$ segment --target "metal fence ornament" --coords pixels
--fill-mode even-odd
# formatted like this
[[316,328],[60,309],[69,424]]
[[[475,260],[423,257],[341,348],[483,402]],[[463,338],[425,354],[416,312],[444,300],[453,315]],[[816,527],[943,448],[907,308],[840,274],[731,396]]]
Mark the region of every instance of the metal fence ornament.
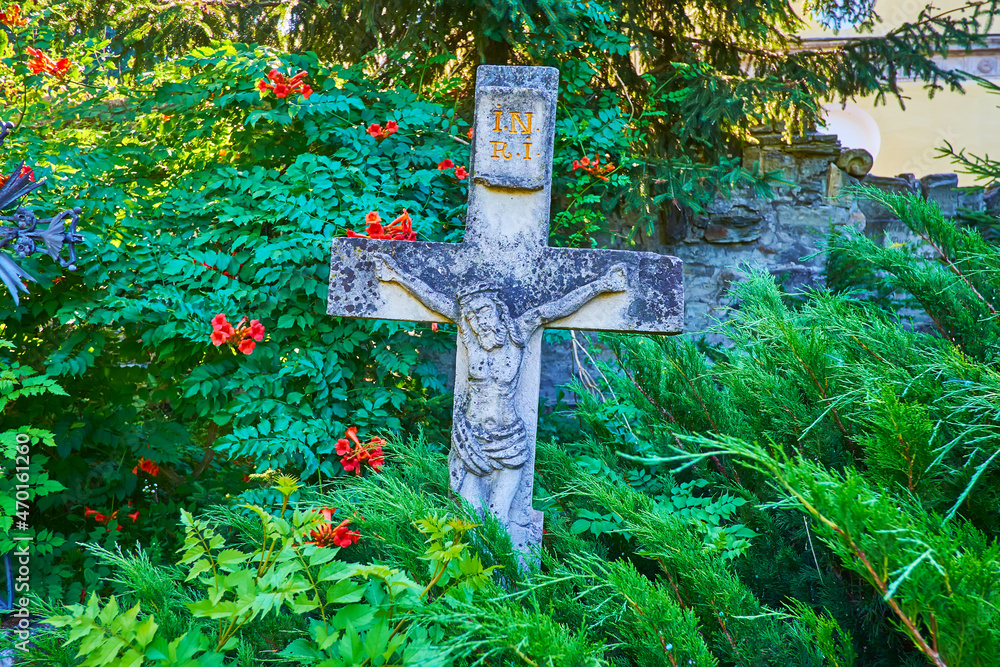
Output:
[[[76,253],[75,244],[83,242],[83,236],[77,232],[77,224],[81,211],[79,207],[64,211],[52,217],[41,219],[37,217],[34,211],[23,206],[18,206],[13,215],[0,215],[0,221],[13,224],[0,227],[0,249],[8,248],[18,257],[23,259],[39,251],[39,243],[43,246],[44,252],[63,267],[71,271],[76,271]],[[10,176],[6,177],[0,189],[0,211],[7,210],[28,194],[45,184],[45,178],[34,182],[32,171],[22,162]],[[19,305],[20,292],[27,292],[23,279],[37,282],[36,278],[25,270],[6,254],[0,253],[0,279],[9,291],[15,304]],[[0,123],[0,147],[14,126],[10,122]],[[63,248],[67,250],[67,259],[63,257]]]

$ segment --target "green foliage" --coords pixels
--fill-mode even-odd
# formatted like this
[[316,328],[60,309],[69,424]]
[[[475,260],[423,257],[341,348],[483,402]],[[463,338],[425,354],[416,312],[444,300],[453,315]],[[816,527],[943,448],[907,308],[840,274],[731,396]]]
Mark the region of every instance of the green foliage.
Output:
[[[302,56],[314,54],[326,62],[365,64],[365,74],[387,88],[404,85],[421,97],[460,90],[453,103],[467,112],[476,64],[542,64],[560,67],[564,84],[561,100],[579,130],[588,129],[582,153],[614,147],[612,161],[630,175],[623,201],[653,218],[675,200],[693,204],[747,176],[732,159],[753,126],[772,121],[784,125],[790,136],[821,121],[823,101],[872,95],[904,101],[899,81],[912,77],[923,82],[930,94],[943,88],[960,89],[968,74],[941,68],[932,56],[984,43],[999,8],[996,0],[976,0],[946,11],[912,6],[915,16],[878,37],[868,35],[881,21],[869,3],[837,3],[841,12],[854,7],[866,20],[857,28],[860,34],[832,48],[809,48],[795,34],[806,25],[791,3],[775,0],[755,0],[695,2],[676,0],[595,2],[526,0],[492,3],[464,1],[439,5],[401,0],[386,4],[367,1],[278,3],[244,1],[185,6],[149,0],[40,0],[36,4],[53,33],[45,42],[63,50],[88,41],[102,51],[113,76],[140,83],[144,73],[195,48],[206,47],[221,36]],[[804,15],[823,15],[824,2],[805,2]],[[652,195],[662,199],[654,211],[647,211]],[[560,126],[563,136],[576,134]]]
[[[49,459],[38,451],[41,447],[50,448],[54,446],[54,435],[49,431],[28,426],[18,428],[0,432],[0,470],[5,471],[0,481],[0,553],[10,553],[14,551],[13,529],[17,520],[18,535],[31,539],[35,553],[42,555],[50,554],[64,542],[63,538],[44,528],[39,530],[31,515],[31,509],[50,507],[54,496],[67,488],[45,470]],[[64,391],[53,379],[37,373],[34,369],[16,363],[6,367],[0,367],[0,411],[7,409],[18,399],[49,394],[65,395]],[[0,338],[0,347],[6,347],[10,344]]]
[[[34,369],[16,363],[0,368],[0,410],[6,408],[8,404],[22,397],[35,396],[46,394],[61,395],[65,396],[66,392],[61,388],[55,380],[48,376],[39,374]],[[13,347],[8,341],[0,340],[0,346],[8,348]]]
[[[108,664],[124,665],[135,667],[143,664],[145,651],[155,636],[158,625],[151,616],[140,623],[136,620],[141,610],[138,604],[126,611],[122,611],[114,597],[102,608],[96,594],[93,594],[86,608],[79,604],[71,610],[73,617],[57,617],[50,619],[56,627],[68,625],[72,628],[67,641],[82,640],[78,652],[78,657],[84,658],[80,664],[86,667],[101,667]],[[179,662],[191,664],[188,655],[175,655]],[[213,664],[220,664],[217,659]]]
[[[627,486],[654,498],[655,511],[665,517],[676,517],[688,522],[704,533],[704,550],[721,552],[725,560],[742,554],[749,546],[755,532],[737,521],[737,510],[748,502],[744,498],[725,492],[717,498],[698,494],[710,484],[706,479],[692,479],[678,483],[655,468],[634,468],[626,470],[624,476],[609,467],[602,460],[586,455],[575,456],[576,465],[591,476]],[[606,533],[619,533],[631,540],[631,534],[623,528],[625,519],[619,514],[580,509],[576,511],[579,517],[570,528],[571,533],[589,532],[597,536]]]
[[[421,237],[443,239],[462,204],[459,186],[440,175],[435,165],[454,151],[461,124],[452,111],[402,90],[379,91],[359,71],[324,68],[312,57],[290,58],[282,65],[274,52],[223,44],[175,59],[143,77],[140,89],[115,85],[107,62],[72,53],[105,87],[97,92],[31,76],[30,110],[14,142],[12,161],[25,156],[48,181],[46,207],[82,205],[88,242],[76,274],[65,275],[46,259],[28,261],[43,283],[22,305],[0,304],[3,333],[14,345],[1,351],[3,367],[44,369],[18,386],[23,395],[33,382],[56,381],[66,392],[41,401],[21,400],[4,409],[0,428],[37,427],[56,434],[36,455],[48,457],[46,472],[72,490],[45,508],[40,527],[64,533],[67,545],[38,563],[35,586],[54,596],[75,597],[107,574],[74,547],[74,542],[97,538],[108,547],[140,536],[170,549],[179,537],[173,530],[156,535],[151,528],[193,500],[221,500],[247,473],[278,467],[323,480],[344,473],[333,448],[349,424],[367,432],[419,421],[440,430],[448,407],[434,356],[451,348],[451,339],[411,325],[331,319],[325,313],[329,237],[358,226],[369,209],[391,215],[408,206]],[[210,319],[222,311],[235,323],[243,315],[263,321],[269,336],[248,356],[210,345]],[[255,84],[274,66],[309,69],[316,92],[309,102],[262,97]],[[83,516],[86,506],[110,514],[130,502],[143,511],[140,520],[109,531]],[[364,124],[399,117],[403,131],[381,145],[364,132]],[[156,479],[130,473],[141,457],[158,463]]]
[[[731,317],[717,328],[732,344],[709,352],[691,341],[617,336],[605,337],[621,368],[604,365],[606,403],[581,389],[581,414],[599,441],[592,448],[621,458],[597,477],[644,480],[637,500],[592,482],[578,484],[596,514],[617,516],[615,531],[644,545],[641,553],[679,571],[678,591],[697,590],[701,600],[738,583],[746,592],[731,599],[736,618],[757,617],[754,604],[784,602],[801,623],[794,635],[832,664],[898,664],[905,659],[941,665],[986,665],[995,660],[998,553],[996,503],[1000,493],[1000,426],[995,411],[1000,379],[996,363],[997,250],[973,232],[946,221],[934,204],[868,189],[862,192],[898,215],[926,243],[922,246],[883,248],[857,234],[832,238],[829,272],[840,292],[820,291],[802,295],[793,308],[768,275],[750,269],[748,279],[735,288]],[[678,559],[695,550],[650,522],[658,508],[656,480],[675,479],[719,498],[735,497],[748,501],[730,516],[753,532],[735,560],[733,584],[686,588],[683,573],[698,567]],[[904,290],[925,310],[930,332],[920,332],[890,309]],[[752,644],[761,635],[733,624],[728,633]],[[885,295],[882,307],[857,295]],[[804,524],[793,520],[795,510],[805,514]],[[683,503],[671,503],[675,521]]]
[[[347,425],[366,433],[419,423],[442,442],[450,406],[435,359],[451,350],[450,334],[404,324],[332,319],[324,314],[329,238],[357,228],[372,209],[387,217],[407,208],[422,239],[444,241],[461,239],[464,186],[436,169],[442,159],[464,162],[473,67],[478,61],[554,64],[562,71],[554,171],[552,245],[597,246],[608,215],[634,209],[647,227],[676,206],[698,207],[715,194],[746,186],[766,194],[774,175],[741,169],[735,154],[752,126],[764,121],[783,122],[789,134],[812,124],[825,97],[896,91],[897,74],[915,75],[933,85],[958,86],[962,74],[941,70],[928,57],[949,43],[974,44],[988,27],[991,3],[974,3],[961,12],[924,16],[881,39],[851,41],[835,52],[786,51],[800,22],[788,5],[764,0],[712,4],[707,12],[686,3],[523,3],[428,6],[311,3],[166,3],[149,0],[62,0],[24,3],[28,24],[0,35],[0,75],[10,101],[3,117],[18,126],[7,142],[6,174],[24,158],[47,183],[35,200],[40,213],[82,207],[81,270],[68,275],[44,257],[25,264],[40,280],[19,307],[0,302],[0,331],[15,347],[0,351],[0,363],[37,369],[67,392],[4,409],[0,431],[30,426],[55,434],[39,451],[49,475],[71,489],[43,508],[41,530],[59,529],[65,539],[38,567],[36,587],[54,597],[83,598],[109,571],[73,545],[89,538],[111,549],[122,539],[170,550],[181,538],[175,531],[154,532],[189,503],[221,502],[250,473],[279,468],[322,483],[343,474],[333,448]],[[208,344],[209,319],[218,313],[261,320],[269,336],[248,357]],[[307,71],[312,97],[263,95],[255,85],[271,70]],[[64,78],[29,73],[25,48],[30,45],[74,63]],[[606,181],[571,171],[572,161],[587,155],[616,166]],[[97,526],[83,514],[89,508],[110,515],[124,507],[141,509],[139,521]],[[397,120],[401,131],[381,143],[364,131],[365,125]],[[131,473],[141,458],[157,462],[156,479]],[[728,533],[710,538],[734,553],[742,544]]]
[[[474,603],[425,608],[419,615],[443,626],[445,639],[458,664],[518,664],[587,665],[738,664],[741,659],[748,665],[824,664],[814,633],[798,617],[764,608],[733,571],[733,560],[705,544],[704,531],[686,517],[664,512],[657,500],[618,481],[592,475],[576,458],[601,459],[612,469],[622,470],[621,459],[571,445],[581,453],[573,455],[550,443],[539,443],[536,488],[544,488],[535,505],[547,507],[545,547],[538,572],[526,571],[510,551],[509,538],[490,516],[467,533],[469,546],[487,566],[503,566],[477,593]],[[424,441],[392,442],[393,460],[378,477],[345,480],[339,487],[310,499],[365,516],[363,531],[379,538],[358,543],[358,557],[409,569],[417,564],[425,536],[411,526],[405,517],[429,513],[452,505],[446,494],[445,457]],[[617,527],[599,533],[571,530],[581,511],[598,507],[616,517]],[[827,620],[828,645],[841,645],[836,623]],[[425,466],[438,472],[429,480],[420,473]]]
[[[153,531],[191,502],[216,503],[254,472],[280,468],[322,482],[343,474],[333,447],[349,424],[365,433],[417,423],[441,438],[450,406],[436,360],[452,350],[451,334],[405,324],[331,319],[325,313],[329,237],[359,228],[365,212],[378,209],[385,217],[408,208],[421,239],[455,241],[462,237],[463,186],[436,169],[445,157],[463,163],[467,111],[460,86],[429,77],[427,85],[371,78],[366,63],[348,67],[267,47],[214,42],[161,60],[144,47],[123,58],[119,39],[156,39],[124,29],[110,37],[66,39],[60,19],[79,11],[77,31],[105,10],[115,15],[117,5],[70,2],[33,20],[6,43],[2,62],[23,92],[22,108],[7,110],[20,126],[8,142],[10,166],[25,158],[48,183],[39,206],[51,211],[80,204],[86,240],[79,271],[67,275],[46,259],[30,259],[27,266],[41,281],[19,306],[1,304],[2,332],[15,346],[0,352],[4,365],[37,368],[65,389],[67,396],[17,404],[3,413],[1,428],[39,427],[56,435],[44,449],[48,473],[73,490],[44,508],[43,526],[63,532],[65,546],[38,564],[35,587],[74,600],[110,573],[73,544],[95,538],[108,548],[140,538],[156,550],[172,548],[181,537],[174,531]],[[553,223],[553,244],[594,246],[605,217],[636,181],[628,172],[645,136],[614,91],[594,89],[595,70],[583,64],[565,69],[554,172],[556,197],[565,204]],[[209,345],[209,320],[218,313],[261,320],[269,335],[248,357]],[[263,96],[255,85],[272,69],[309,72],[311,98]],[[68,57],[76,64],[64,80],[26,74],[22,59],[27,42]],[[606,181],[572,173],[572,160],[598,152],[625,166]],[[83,514],[89,508],[110,515],[123,507],[141,509],[140,520],[110,526],[96,525]],[[381,143],[364,132],[366,124],[397,119],[401,131]],[[156,478],[130,473],[143,457],[160,466]],[[138,21],[140,2],[119,13],[121,22]],[[172,12],[164,27],[169,30],[192,18]],[[731,179],[733,184],[755,180],[746,174]]]
[[996,601],[1000,599],[1000,587],[995,573],[1000,565],[1000,545],[968,523],[942,521],[940,516],[927,512],[916,499],[904,502],[901,494],[889,493],[851,468],[840,474],[812,462],[784,455],[783,451],[729,438],[693,440],[716,451],[738,456],[746,465],[775,479],[789,498],[818,520],[818,531],[837,558],[878,590],[898,619],[901,629],[935,665],[990,665],[1000,642]]
[[[41,664],[210,664],[297,661],[302,664],[789,665],[987,665],[996,655],[998,479],[997,253],[974,233],[955,229],[933,208],[911,199],[869,192],[928,242],[921,254],[844,235],[831,243],[830,291],[809,294],[795,307],[759,272],[736,290],[737,310],[720,331],[733,345],[717,349],[673,339],[608,338],[621,367],[605,367],[607,400],[582,392],[580,410],[592,440],[539,444],[536,506],[546,511],[546,537],[536,572],[513,548],[501,525],[449,499],[444,447],[448,397],[433,358],[450,350],[450,337],[418,326],[326,318],[328,239],[359,226],[370,209],[389,217],[406,207],[422,239],[457,242],[462,236],[463,186],[436,169],[443,158],[463,162],[473,65],[479,62],[540,63],[561,67],[552,245],[596,246],[607,216],[633,209],[646,226],[669,211],[745,185],[765,194],[775,175],[741,169],[735,155],[755,124],[775,121],[791,136],[817,121],[822,100],[862,94],[899,95],[899,76],[915,76],[933,89],[960,86],[963,74],[939,69],[931,54],[980,42],[997,8],[992,0],[936,15],[929,9],[883,38],[850,39],[832,52],[794,48],[798,18],[784,1],[455,4],[433,6],[308,3],[179,3],[69,0],[38,4],[27,29],[4,32],[0,66],[15,122],[5,174],[24,158],[47,180],[38,210],[81,206],[87,242],[79,272],[65,275],[45,259],[26,263],[40,281],[18,307],[1,306],[0,384],[4,451],[17,433],[32,435],[33,498],[39,511],[36,590],[44,601],[79,597],[81,604],[47,612],[58,627],[40,638],[31,660]],[[383,475],[345,478],[333,449],[345,428],[401,430],[418,423],[429,439],[394,439]],[[268,335],[249,356],[209,345],[209,318],[219,313],[263,321]],[[307,543],[324,524],[313,507],[337,507],[364,535],[347,553]],[[270,70],[307,71],[313,96],[280,99],[255,87]],[[63,80],[28,74],[23,62],[27,43],[73,59],[76,68]],[[940,336],[901,326],[895,307],[903,291],[925,309]],[[596,154],[616,167],[606,181],[571,171],[572,160]],[[116,513],[132,502],[142,519],[94,525],[85,507]],[[392,119],[401,130],[385,142],[367,135],[364,126]],[[130,473],[142,458],[157,462],[160,474]],[[120,542],[149,545],[126,556]],[[162,565],[179,546],[181,565]],[[277,469],[313,482],[302,487]],[[75,659],[51,638],[74,645]],[[164,528],[179,515],[182,532]]]
[[944,217],[936,205],[928,205],[915,197],[880,191],[871,187],[859,189],[859,193],[883,206],[897,216],[923,241],[922,245],[883,248],[861,235],[843,235],[832,238],[830,245],[830,263],[826,272],[834,288],[868,289],[886,303],[892,294],[909,293],[931,319],[937,332],[977,360],[994,361],[1000,339],[1000,321],[997,314],[1000,307],[1000,251],[973,229],[955,225]]
[[[840,472],[772,444],[755,445],[727,436],[698,437],[678,434],[685,451],[637,461],[583,442],[565,447],[540,442],[538,456],[539,503],[553,502],[546,518],[547,535],[539,571],[526,571],[509,550],[509,541],[490,516],[476,526],[467,515],[449,518],[444,454],[423,440],[390,442],[390,458],[381,475],[340,479],[322,489],[276,480],[287,510],[269,514],[258,507],[248,522],[238,499],[199,518],[186,515],[187,539],[180,575],[143,557],[100,553],[116,570],[129,598],[101,623],[91,623],[109,605],[75,606],[58,631],[64,639],[74,623],[100,634],[139,603],[132,628],[152,617],[158,628],[151,644],[199,660],[214,653],[265,663],[276,650],[302,664],[360,664],[404,634],[406,645],[425,650],[413,664],[690,665],[798,665],[917,664],[906,622],[893,611],[894,604],[950,665],[983,665],[995,639],[997,545],[962,517],[946,522],[882,483],[873,484],[855,470]],[[641,464],[662,481],[695,474],[710,485],[681,483],[685,494],[713,488],[721,500],[727,487],[770,503],[738,504],[733,514],[759,530],[746,551],[730,558],[706,542],[703,528],[680,512],[664,512],[662,500],[608,476],[594,475],[576,459],[599,460],[616,475]],[[788,580],[758,581],[767,560],[782,568],[794,565],[782,551],[761,553],[776,538],[798,550],[811,540],[821,549],[804,557],[822,559],[826,579],[809,581],[822,595],[795,594]],[[360,517],[361,542],[339,552],[301,543],[321,518],[303,507],[336,505],[339,515]],[[600,534],[570,530],[581,509],[597,508],[617,518],[615,528]],[[847,594],[879,611],[869,627],[843,616],[835,596]],[[768,524],[796,512],[797,507],[813,518],[811,538]],[[707,461],[719,455],[732,478],[727,482]],[[668,475],[667,464],[691,464]],[[887,613],[899,625],[878,622]],[[119,652],[138,645],[129,638]],[[146,650],[151,663],[161,654]]]
[[[104,562],[113,563],[135,604],[126,611],[113,595],[103,606],[95,592],[86,605],[67,606],[66,613],[46,619],[56,628],[66,628],[65,643],[79,642],[77,656],[85,667],[108,665],[222,665],[234,653],[254,656],[249,648],[259,644],[262,627],[269,616],[281,619],[285,630],[276,638],[283,646],[276,656],[302,664],[345,665],[450,665],[449,652],[441,647],[441,629],[417,620],[432,591],[438,605],[447,600],[472,604],[474,592],[489,584],[492,568],[484,568],[478,557],[468,551],[462,537],[474,526],[461,520],[428,516],[416,523],[428,541],[423,558],[430,564],[429,581],[423,587],[401,570],[377,564],[350,563],[338,559],[340,549],[310,544],[306,539],[325,521],[319,512],[294,509],[286,520],[284,508],[276,517],[251,504],[245,508],[257,515],[259,542],[251,552],[229,545],[215,524],[182,511],[181,520],[186,535],[179,567],[187,576],[174,580],[152,564],[141,550],[131,557],[97,549]],[[285,504],[299,486],[284,477],[277,483]],[[179,624],[176,607],[181,600],[189,615]],[[142,603],[156,609],[158,613],[143,612]]]

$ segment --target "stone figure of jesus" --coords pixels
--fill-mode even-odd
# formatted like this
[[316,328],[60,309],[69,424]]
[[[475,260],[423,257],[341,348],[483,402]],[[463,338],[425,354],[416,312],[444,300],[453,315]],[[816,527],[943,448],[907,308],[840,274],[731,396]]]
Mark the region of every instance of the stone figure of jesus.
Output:
[[468,500],[477,499],[506,525],[513,524],[527,528],[532,522],[530,499],[512,508],[523,516],[511,516],[512,507],[530,454],[527,427],[518,412],[516,397],[527,342],[544,325],[572,314],[599,295],[626,291],[628,284],[626,264],[615,264],[600,278],[573,290],[561,298],[528,310],[516,318],[511,315],[497,285],[486,283],[469,284],[452,298],[440,293],[418,278],[403,271],[389,255],[380,252],[375,257],[375,277],[381,282],[396,283],[426,307],[456,324],[468,356],[468,375],[467,394],[456,401],[450,458],[461,460],[462,466],[451,465],[452,487]]

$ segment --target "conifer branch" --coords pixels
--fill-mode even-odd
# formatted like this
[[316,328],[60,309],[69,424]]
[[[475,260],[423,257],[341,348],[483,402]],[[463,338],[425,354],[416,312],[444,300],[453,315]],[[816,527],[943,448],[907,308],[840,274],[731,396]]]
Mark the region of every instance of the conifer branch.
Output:
[[529,658],[517,647],[513,645],[508,645],[507,647],[514,651],[522,660],[533,667],[538,667],[537,663]]
[[661,557],[657,556],[655,559],[668,578],[668,580],[672,587],[679,604],[682,609],[688,609],[688,607],[683,600],[681,596],[677,585],[669,570],[666,566]]
[[997,309],[985,298],[944,251],[941,247],[932,240],[926,232],[923,230],[917,233],[939,256],[944,264],[957,276],[961,279],[974,294],[988,309],[995,318],[997,314]]
[[746,667],[742,656],[738,650],[735,642],[725,622],[724,614],[717,611],[713,601],[710,602],[714,615],[730,645],[741,666]]
[[[840,536],[855,554],[864,566],[876,587],[884,596],[888,591],[888,586],[883,578],[878,575],[867,556],[847,532],[831,520],[826,517],[787,481],[776,465],[765,464],[782,484],[802,505],[806,510]],[[948,667],[937,651],[928,644],[913,621],[901,608],[893,597],[889,597],[886,601],[890,607],[906,628],[908,633],[921,651],[933,661],[936,667]]]
[[[937,22],[949,15],[962,12],[963,13],[971,9],[976,10],[976,15],[982,7],[989,5],[992,8],[997,5],[997,0],[976,0],[978,1],[968,2],[958,7],[943,11],[935,15],[923,14],[917,21],[910,23],[906,23],[886,33],[886,36],[895,36],[903,33],[908,29],[916,28]],[[924,9],[933,9],[933,5],[929,5]]]
[[[660,647],[664,654],[668,656],[673,664],[676,665],[676,662],[671,653],[666,640],[659,628],[653,628],[660,643]],[[638,604],[633,600],[623,591],[618,591],[627,601],[640,617],[646,618],[646,615],[642,611]]]
[[828,397],[825,387],[821,383],[811,368],[800,355],[796,349],[794,344],[788,337],[787,341],[790,349],[793,355],[810,377],[820,395],[822,400],[830,409],[834,420],[838,428],[847,440],[853,452],[855,448],[854,444],[842,422],[836,407]]
[[674,367],[685,382],[700,405],[704,414],[715,434],[720,432],[705,403],[697,389],[691,380],[676,361],[668,355],[667,359]]
[[661,405],[646,392],[642,386],[638,383],[633,375],[626,365],[619,358],[619,362],[621,367],[632,384],[647,401],[672,423],[676,423],[676,420],[672,413]]

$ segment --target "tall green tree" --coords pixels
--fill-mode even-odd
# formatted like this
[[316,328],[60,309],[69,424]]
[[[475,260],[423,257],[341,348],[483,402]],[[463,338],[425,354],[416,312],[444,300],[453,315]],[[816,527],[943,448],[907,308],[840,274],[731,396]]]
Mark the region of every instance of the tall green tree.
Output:
[[220,38],[272,46],[294,53],[313,52],[336,63],[365,63],[368,76],[394,86],[403,83],[424,93],[453,86],[460,106],[471,105],[472,71],[478,64],[543,64],[559,67],[567,88],[578,93],[561,97],[565,107],[615,105],[631,120],[632,150],[627,157],[634,176],[631,201],[636,204],[646,197],[694,204],[741,176],[733,158],[753,127],[765,122],[782,123],[790,135],[809,128],[822,118],[822,102],[867,95],[902,100],[900,81],[911,77],[924,82],[929,94],[944,88],[959,90],[967,74],[941,68],[931,57],[982,43],[1000,6],[999,0],[979,0],[943,13],[929,5],[908,21],[877,38],[870,35],[881,23],[870,2],[848,3],[812,0],[803,6],[808,15],[827,21],[846,12],[862,34],[832,47],[812,47],[795,37],[805,22],[788,0],[455,0],[348,0],[236,0],[228,2],[137,0],[44,0],[49,25],[67,41],[88,37],[110,39],[107,49],[119,63],[122,76],[133,76],[148,64]]

